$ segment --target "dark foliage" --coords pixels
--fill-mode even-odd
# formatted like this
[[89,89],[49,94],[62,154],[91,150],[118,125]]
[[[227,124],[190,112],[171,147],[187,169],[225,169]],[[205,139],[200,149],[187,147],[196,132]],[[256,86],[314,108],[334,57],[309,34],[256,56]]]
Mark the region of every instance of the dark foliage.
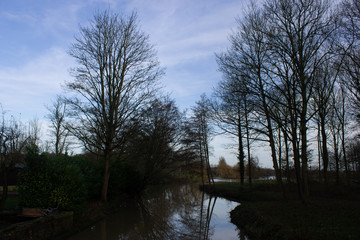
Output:
[[120,160],[128,163],[128,165],[142,176],[144,184],[156,182],[171,172],[176,163],[177,155],[181,137],[181,133],[180,129],[181,125],[181,117],[178,109],[175,105],[174,101],[167,98],[163,100],[157,99],[147,106],[142,109],[137,117],[132,119],[130,124],[128,125],[126,134],[129,136],[124,152],[120,154]]
[[37,147],[28,149],[26,160],[27,166],[21,171],[18,184],[21,206],[25,207],[46,208],[56,208],[62,210],[71,210],[77,212],[81,211],[84,205],[86,194],[86,189],[83,175],[78,167],[72,163],[71,158],[66,156],[51,156],[44,154],[39,155]]
[[116,161],[112,163],[112,173],[109,180],[109,195],[113,197],[119,196],[124,193],[132,195],[138,194],[144,188],[142,175],[132,166],[128,163],[123,161]]

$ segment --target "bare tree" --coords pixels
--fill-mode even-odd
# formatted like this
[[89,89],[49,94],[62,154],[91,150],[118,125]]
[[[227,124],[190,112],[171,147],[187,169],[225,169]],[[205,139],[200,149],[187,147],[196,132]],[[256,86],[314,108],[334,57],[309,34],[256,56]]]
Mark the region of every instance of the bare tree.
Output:
[[237,58],[238,53],[236,49],[239,39],[234,40],[234,36],[232,36],[232,47],[225,53],[216,55],[219,68],[223,75],[223,79],[214,90],[214,96],[215,98],[212,105],[212,117],[217,125],[224,133],[229,134],[237,138],[239,167],[240,173],[240,181],[242,185],[244,182],[245,160],[245,145],[243,142],[246,136],[247,159],[248,159],[249,182],[251,186],[251,170],[250,139],[254,137],[250,137],[250,115],[253,109],[252,100],[253,96],[251,90],[248,86],[249,82],[248,78],[244,75],[245,68],[241,66],[241,62]]
[[106,202],[110,170],[110,160],[114,153],[124,142],[121,132],[125,123],[152,94],[156,82],[162,74],[153,46],[149,42],[149,37],[139,29],[136,13],[132,13],[129,17],[123,16],[107,11],[95,14],[94,18],[88,26],[80,28],[80,34],[76,39],[70,50],[70,55],[76,59],[79,66],[73,70],[75,81],[67,83],[67,88],[76,94],[73,98],[68,98],[67,103],[71,112],[71,117],[74,121],[68,125],[70,132],[78,138],[84,145],[86,149],[99,155],[104,159],[104,166],[103,182],[101,194],[101,200]]
[[182,119],[181,115],[174,101],[167,96],[159,98],[155,98],[151,103],[140,110],[138,116],[132,119],[128,127],[128,139],[126,146],[126,152],[119,156],[124,158],[142,174],[144,186],[154,179],[160,177],[176,168],[176,153],[180,147]]
[[211,133],[211,127],[209,123],[210,117],[210,110],[209,105],[210,105],[209,101],[204,94],[202,94],[200,100],[196,102],[196,106],[192,108],[193,115],[191,119],[192,120],[192,124],[193,132],[197,133],[195,134],[196,139],[195,140],[197,148],[197,153],[200,159],[201,164],[201,168],[202,180],[204,184],[203,175],[203,168],[205,167],[207,171],[208,183],[214,184],[214,182],[209,159],[209,145]]
[[5,114],[3,111],[0,121],[0,166],[2,174],[3,188],[2,195],[0,203],[0,209],[2,208],[7,198],[8,192],[8,182],[7,180],[8,170],[14,167],[17,162],[20,162],[23,151],[25,147],[28,143],[29,137],[26,136],[24,129],[20,121],[17,120],[12,116],[8,119],[5,118]]
[[[268,54],[268,47],[265,40],[266,38],[265,32],[267,24],[264,17],[264,11],[253,4],[243,19],[238,19],[238,26],[237,31],[230,36],[231,48],[224,54],[217,56],[221,71],[227,75],[227,78],[234,78],[242,81],[234,81],[233,85],[237,85],[237,91],[233,86],[232,91],[240,93],[241,99],[239,107],[241,108],[240,122],[246,133],[247,138],[249,165],[249,170],[251,170],[250,142],[250,128],[264,137],[260,138],[253,136],[253,139],[269,141],[273,163],[276,174],[276,178],[282,187],[282,179],[276,153],[274,122],[272,114],[274,104],[270,95],[273,91],[271,86],[272,82],[268,68],[269,63]],[[250,126],[249,121],[249,113],[254,111],[253,116],[256,122],[256,126]],[[236,101],[230,101],[233,105]]]
[[[302,188],[298,190],[302,198],[305,202],[309,193],[308,184],[308,138],[307,134],[308,124],[313,115],[310,111],[309,105],[314,89],[314,83],[317,76],[317,71],[328,58],[329,51],[325,49],[327,43],[335,29],[330,13],[330,6],[328,1],[316,0],[288,0],[284,1],[280,0],[267,0],[264,5],[265,15],[269,25],[266,31],[267,41],[270,50],[273,69],[272,71],[277,77],[278,82],[274,82],[277,89],[284,94],[289,101],[292,99],[292,103],[288,106],[293,114],[290,123],[293,124],[290,134],[292,139],[295,164],[298,168],[301,159],[301,179],[298,173],[298,182]],[[282,86],[289,86],[291,91],[289,96]]]
[[329,162],[328,141],[328,136],[327,127],[329,123],[330,119],[331,112],[333,105],[333,100],[332,98],[334,90],[334,85],[336,78],[336,68],[332,67],[328,61],[324,65],[317,70],[317,77],[315,78],[314,85],[313,101],[315,105],[313,111],[316,112],[316,120],[318,124],[318,130],[321,136],[319,139],[321,139],[321,144],[318,145],[322,147],[321,148],[320,155],[322,156],[323,170],[323,174],[325,183],[329,182],[328,181],[327,174]]
[[27,132],[28,140],[28,144],[33,145],[39,145],[41,141],[41,124],[38,118],[36,116],[34,119],[29,121],[28,123]]
[[340,5],[339,19],[340,25],[340,54],[343,59],[341,66],[343,71],[342,72],[342,82],[347,86],[348,90],[351,95],[350,99],[353,107],[354,114],[360,123],[360,53],[360,2],[357,0],[343,0]]
[[348,95],[346,89],[341,85],[339,90],[335,93],[338,99],[338,105],[335,106],[335,112],[341,129],[340,131],[341,135],[340,140],[341,138],[341,148],[343,155],[343,159],[346,177],[346,181],[349,182],[349,171],[346,146],[347,139],[346,138],[346,134],[348,122],[348,111],[346,110],[348,99]]
[[[346,100],[347,102],[346,96],[347,97],[344,87],[341,85],[334,89],[332,97],[331,109],[328,127],[332,136],[332,144],[335,163],[336,181],[338,185],[340,182],[340,173],[341,169],[345,170],[346,177],[346,181],[348,181],[349,177],[347,157],[347,151],[345,143],[346,143],[347,139],[345,139],[347,119]],[[341,165],[341,159],[343,160]],[[344,166],[344,168],[341,167]]]
[[[305,202],[309,194],[308,183],[308,168],[309,162],[308,139],[308,130],[309,124],[315,113],[309,106],[313,98],[314,88],[319,71],[331,56],[329,48],[333,34],[336,28],[330,12],[330,5],[328,1],[316,0],[265,0],[263,6],[259,8],[253,4],[243,19],[239,20],[239,28],[230,38],[232,46],[232,54],[227,66],[232,76],[237,75],[247,79],[247,92],[251,93],[256,111],[257,124],[256,131],[265,136],[270,146],[273,164],[278,182],[282,185],[281,166],[282,150],[281,152],[282,138],[287,142],[291,141],[297,180],[299,196]],[[285,146],[288,152],[290,146]]]
[[52,135],[54,136],[55,140],[55,154],[62,154],[68,150],[69,142],[67,141],[70,133],[66,127],[65,119],[66,115],[67,108],[67,104],[63,97],[59,96],[58,95],[54,101],[53,101],[51,106],[47,106],[49,113],[47,116],[51,123],[52,131]]
[[244,146],[244,129],[245,121],[243,120],[244,112],[243,99],[240,93],[242,85],[239,85],[235,79],[228,76],[233,74],[227,71],[231,71],[228,67],[228,63],[229,57],[224,54],[222,55],[217,55],[217,59],[220,70],[224,73],[224,78],[218,85],[215,89],[214,92],[215,99],[214,99],[211,110],[212,112],[211,116],[214,121],[217,125],[224,133],[229,134],[233,136],[237,139],[237,145],[238,151],[237,155],[239,163],[240,177],[240,181],[242,185],[244,182],[245,159]]

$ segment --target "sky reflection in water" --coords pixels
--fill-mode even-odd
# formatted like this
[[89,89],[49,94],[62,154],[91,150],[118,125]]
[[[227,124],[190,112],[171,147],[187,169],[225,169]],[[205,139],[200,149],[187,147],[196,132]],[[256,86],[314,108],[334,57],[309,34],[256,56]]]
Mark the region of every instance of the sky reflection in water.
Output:
[[172,185],[165,188],[161,187],[149,189],[143,198],[138,201],[133,199],[122,204],[120,212],[108,217],[100,222],[80,233],[70,238],[72,240],[90,240],[94,239],[109,240],[134,239],[155,239],[159,240],[164,239],[197,239],[201,240],[210,239],[224,239],[228,240],[237,239],[246,239],[235,226],[230,221],[229,212],[239,204],[224,199],[211,197],[199,191],[197,185]]

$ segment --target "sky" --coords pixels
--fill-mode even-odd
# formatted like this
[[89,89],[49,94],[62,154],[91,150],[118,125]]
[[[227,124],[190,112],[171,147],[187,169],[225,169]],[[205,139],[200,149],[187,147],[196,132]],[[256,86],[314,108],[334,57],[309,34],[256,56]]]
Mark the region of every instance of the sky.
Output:
[[[68,71],[77,64],[68,53],[70,47],[79,31],[79,26],[84,26],[92,20],[94,13],[109,9],[113,12],[128,15],[133,11],[137,11],[140,28],[149,35],[150,41],[155,47],[161,66],[165,68],[166,73],[161,80],[165,92],[169,93],[181,110],[189,109],[199,100],[201,94],[206,93],[209,97],[213,89],[222,77],[217,67],[215,54],[225,51],[229,45],[228,36],[236,27],[236,18],[240,17],[248,4],[248,0],[111,0],[0,0],[0,103],[7,114],[19,116],[21,120],[26,121],[36,118],[45,123],[47,112],[46,105],[50,105],[55,96],[64,92],[63,86],[65,82],[73,80]],[[220,156],[224,156],[227,162],[232,165],[236,163],[236,156],[223,145],[229,143],[229,139],[222,137],[216,137],[212,143],[213,151],[211,158],[212,163],[217,163]],[[268,162],[261,165],[268,166]]]

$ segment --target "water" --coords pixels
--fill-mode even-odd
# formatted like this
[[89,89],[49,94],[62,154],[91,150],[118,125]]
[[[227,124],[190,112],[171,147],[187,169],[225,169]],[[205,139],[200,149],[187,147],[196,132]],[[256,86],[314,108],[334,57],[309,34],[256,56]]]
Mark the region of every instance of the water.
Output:
[[154,239],[158,240],[165,239],[197,239],[201,240],[214,239],[224,239],[228,240],[237,239],[248,239],[230,221],[229,212],[238,205],[238,203],[219,198],[211,197],[199,191],[196,185],[184,184],[186,185],[174,185],[149,189],[144,195],[141,200],[131,200],[123,202],[119,212],[108,217],[82,232],[70,238],[72,240],[111,240],[134,239]]

